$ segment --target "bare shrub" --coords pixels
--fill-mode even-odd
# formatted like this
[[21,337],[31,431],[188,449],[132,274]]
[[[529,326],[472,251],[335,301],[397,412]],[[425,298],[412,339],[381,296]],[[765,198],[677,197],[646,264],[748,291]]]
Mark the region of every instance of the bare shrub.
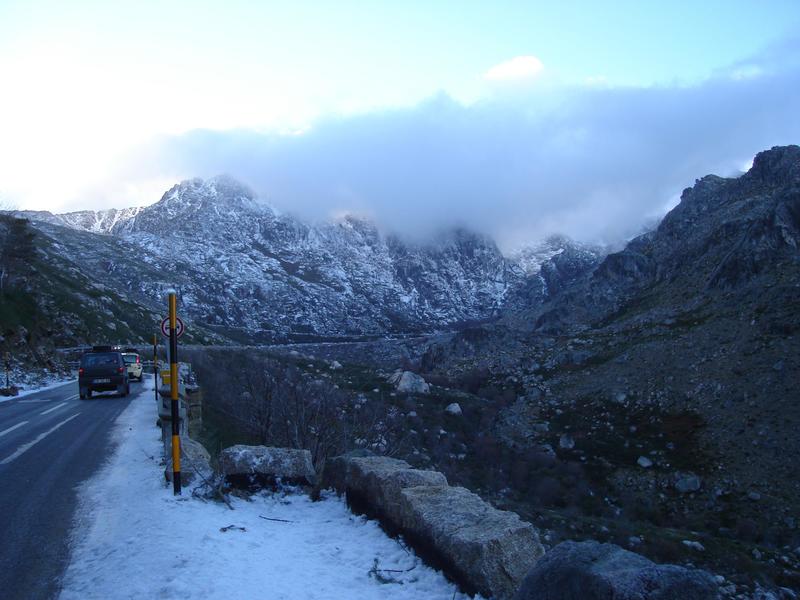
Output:
[[354,448],[367,448],[381,454],[395,455],[406,443],[406,432],[400,412],[379,398],[345,392],[335,387],[327,378],[316,378],[302,371],[294,364],[281,361],[251,350],[235,351],[197,351],[189,353],[210,408],[227,417],[242,433],[264,445],[310,450],[316,467],[320,469],[327,458]]

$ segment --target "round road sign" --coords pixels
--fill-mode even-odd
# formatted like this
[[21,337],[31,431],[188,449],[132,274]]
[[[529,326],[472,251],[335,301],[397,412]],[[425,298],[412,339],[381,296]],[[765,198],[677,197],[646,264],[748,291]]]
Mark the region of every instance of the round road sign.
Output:
[[[181,337],[185,330],[184,322],[178,317],[176,317],[176,333],[177,337]],[[169,337],[169,319],[167,316],[161,323],[161,332],[165,337]]]

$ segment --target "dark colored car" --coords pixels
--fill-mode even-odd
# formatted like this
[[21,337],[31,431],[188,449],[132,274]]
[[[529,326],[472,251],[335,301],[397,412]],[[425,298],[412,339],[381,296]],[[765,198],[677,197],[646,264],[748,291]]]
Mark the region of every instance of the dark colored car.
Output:
[[79,370],[79,394],[81,399],[91,398],[93,391],[115,391],[122,397],[129,395],[130,389],[128,370],[121,353],[110,349],[95,349],[94,351],[86,353],[81,358]]

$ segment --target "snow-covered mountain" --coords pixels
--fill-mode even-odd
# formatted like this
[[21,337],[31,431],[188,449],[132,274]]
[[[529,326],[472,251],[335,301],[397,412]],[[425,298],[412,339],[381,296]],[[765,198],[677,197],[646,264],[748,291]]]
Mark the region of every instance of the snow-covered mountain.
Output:
[[[192,319],[237,339],[257,341],[295,335],[329,336],[421,332],[494,317],[511,296],[524,303],[519,291],[527,288],[532,278],[538,279],[543,266],[580,247],[563,238],[552,238],[512,258],[504,257],[492,239],[463,229],[448,230],[429,243],[414,243],[383,233],[369,221],[350,216],[315,226],[277,212],[257,199],[251,190],[227,176],[189,180],[172,187],[156,204],[139,209],[66,214],[23,213],[45,230],[52,225],[67,226],[81,235],[54,234],[66,254],[80,264],[86,264],[133,298],[147,305],[160,304],[164,288],[177,287],[184,312]],[[98,245],[87,232],[103,233],[121,249],[109,257],[107,241]],[[600,254],[594,254],[587,264],[596,264]]]
[[142,206],[122,209],[111,209],[96,211],[88,210],[57,214],[46,211],[15,211],[16,216],[26,218],[32,221],[45,222],[68,227],[78,230],[104,234],[111,233],[117,226],[130,220],[143,210]]

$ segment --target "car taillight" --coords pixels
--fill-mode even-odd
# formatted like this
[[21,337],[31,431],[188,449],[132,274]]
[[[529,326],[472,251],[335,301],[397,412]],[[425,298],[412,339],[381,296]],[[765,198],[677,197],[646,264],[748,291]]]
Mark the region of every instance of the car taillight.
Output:
[[125,367],[118,367],[118,371],[119,373],[123,373],[125,369]]
[[136,363],[139,364],[140,362],[140,358],[138,355],[136,358]]
[[79,368],[79,375],[83,375],[84,373],[84,368]]

